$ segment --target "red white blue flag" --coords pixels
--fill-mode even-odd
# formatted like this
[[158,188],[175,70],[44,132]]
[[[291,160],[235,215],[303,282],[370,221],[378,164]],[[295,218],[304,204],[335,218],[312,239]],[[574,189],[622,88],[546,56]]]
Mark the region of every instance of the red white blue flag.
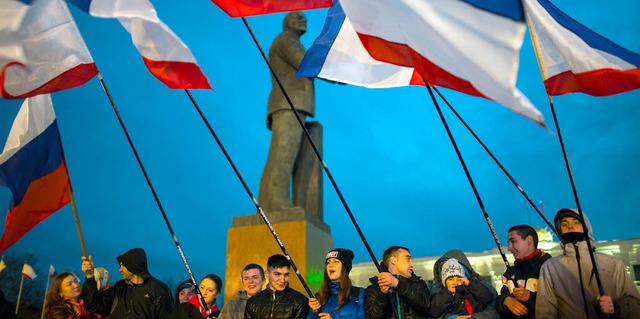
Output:
[[3,151],[0,155],[0,185],[8,187],[12,194],[9,211],[6,218],[4,231],[0,240],[0,254],[39,223],[70,202],[71,186],[62,149],[59,131],[50,96],[46,94],[26,99],[15,119]]
[[346,16],[339,2],[335,1],[334,5],[328,12],[323,29],[313,44],[307,51],[295,76],[300,77],[318,77],[333,81],[371,88],[383,88],[413,85],[424,85],[422,79],[413,67],[405,67],[379,61],[370,56],[366,49],[362,44],[349,20]]
[[519,51],[523,41],[525,29],[523,8],[520,0],[464,0],[460,1],[440,0],[341,0],[344,10],[364,46],[372,57],[378,60],[402,66],[415,68],[422,78],[430,84],[452,89],[461,92],[490,99],[544,126],[543,116],[515,86],[518,71]]
[[212,0],[212,2],[222,9],[227,14],[232,17],[252,16],[259,15],[281,12],[304,10],[320,8],[327,8],[332,6],[332,0]]
[[131,35],[134,44],[142,56],[145,65],[154,76],[168,87],[172,89],[211,89],[208,80],[200,68],[190,50],[173,31],[158,18],[155,8],[148,0],[68,0],[73,4],[93,16],[107,18],[117,18],[122,25]]
[[98,71],[71,15],[64,1],[56,0],[34,0],[27,4],[17,1],[3,1],[0,28],[0,96],[9,99],[16,99],[68,89],[84,84],[96,75]]
[[56,275],[56,271],[53,265],[51,264],[50,264],[48,276],[50,278],[54,278]]
[[560,95],[575,92],[580,92],[595,96],[604,96],[616,94],[640,88],[640,55],[630,51],[614,43],[571,18],[547,0],[524,0],[525,8],[534,33],[533,40],[538,49],[538,56],[544,80],[545,87],[549,95]]

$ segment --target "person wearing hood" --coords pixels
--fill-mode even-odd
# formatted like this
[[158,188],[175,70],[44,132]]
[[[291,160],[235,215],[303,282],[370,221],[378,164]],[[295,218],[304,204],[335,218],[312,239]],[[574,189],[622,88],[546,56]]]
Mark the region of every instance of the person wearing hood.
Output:
[[85,274],[86,280],[83,286],[82,298],[85,302],[86,309],[94,313],[107,314],[114,319],[162,319],[170,317],[174,304],[171,292],[166,284],[152,276],[148,271],[146,253],[142,248],[134,248],[117,257],[123,279],[115,283],[113,287],[103,291],[99,291],[94,276],[94,265],[91,256],[83,256],[82,270]]
[[367,319],[413,318],[412,319],[428,318],[428,314],[430,306],[430,292],[425,281],[414,274],[413,270],[414,264],[409,249],[399,246],[391,246],[384,251],[383,256],[383,261],[381,265],[383,271],[376,277],[370,278],[371,285],[365,289],[365,313]]
[[442,280],[447,289],[442,289],[431,297],[431,303],[430,316],[434,317],[455,318],[471,318],[472,315],[487,308],[492,302],[494,297],[490,289],[484,285],[477,279],[469,276],[468,270],[454,258],[450,258],[444,263],[441,269]]
[[353,286],[349,277],[352,266],[354,255],[352,251],[348,249],[337,248],[328,252],[325,258],[325,269],[322,283],[316,297],[309,299],[309,305],[312,311],[306,319],[365,319],[364,306],[364,288]]
[[237,292],[236,296],[226,302],[225,303],[218,319],[243,319],[247,300],[254,295],[262,291],[265,278],[265,274],[263,269],[259,264],[251,263],[244,267],[241,273],[241,278],[244,290]]
[[493,307],[497,293],[494,288],[482,282],[481,276],[474,271],[467,258],[462,251],[457,250],[453,250],[448,252],[436,261],[434,265],[434,292],[431,296],[431,307],[429,311],[430,317],[437,318],[499,318]]
[[506,319],[522,318],[523,319],[531,319],[535,318],[535,305],[537,294],[538,280],[540,269],[543,263],[551,258],[551,255],[538,249],[538,236],[536,231],[532,226],[522,224],[511,227],[508,231],[508,249],[513,255],[515,259],[514,265],[507,269],[502,277],[503,286],[496,302],[496,309],[501,318]]
[[[615,257],[595,251],[595,242],[590,222],[584,213],[580,214],[574,209],[563,208],[558,211],[554,219],[554,223],[560,237],[563,255],[552,258],[543,264],[540,271],[538,295],[536,302],[536,318],[544,319],[559,318],[638,318],[640,311],[640,294],[626,271],[625,264]],[[599,282],[596,278],[599,274],[603,294],[600,294]],[[594,271],[591,253],[597,266]],[[593,251],[589,251],[588,240]]]

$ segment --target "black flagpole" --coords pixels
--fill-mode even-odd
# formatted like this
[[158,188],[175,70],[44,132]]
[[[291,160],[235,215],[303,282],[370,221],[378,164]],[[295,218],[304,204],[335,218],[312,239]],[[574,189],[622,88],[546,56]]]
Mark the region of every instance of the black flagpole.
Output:
[[248,23],[244,17],[241,18],[255,43],[270,71],[277,83],[289,105],[290,109],[292,110],[306,137],[313,149],[316,156],[321,164],[331,183],[347,212],[362,241],[379,273],[383,271],[381,267],[357,222],[346,201],[326,164],[306,127],[296,111],[294,106],[291,100],[271,65],[268,59]]
[[[195,290],[202,304],[206,306],[206,302],[198,286],[199,286],[194,276],[184,253],[179,243],[174,231],[162,205],[156,192],[154,187],[151,182],[146,170],[127,130],[116,106],[112,97],[100,73],[98,77],[103,89],[107,96],[117,118],[119,122],[131,148],[148,185],[158,206],[173,240],[185,266],[189,276],[196,288]],[[207,317],[211,317],[213,315],[209,309],[207,309]]]
[[546,217],[543,213],[538,207],[530,198],[522,188],[496,157],[494,155],[460,115],[453,107],[449,102],[441,93],[436,87],[433,88],[438,95],[445,103],[478,142],[498,166],[514,185],[518,190],[535,210],[543,220],[557,236],[557,232],[555,228]]
[[428,81],[424,80],[430,96],[434,105],[443,124],[454,149],[460,162],[482,212],[496,244],[507,270],[511,269],[509,263],[500,243],[498,236],[495,230],[484,205],[470,173],[454,138],[438,103],[433,93],[433,90],[429,84]]
[[313,292],[311,291],[284,245],[280,239],[268,218],[261,207],[242,176],[228,153],[213,129],[210,123],[200,108],[189,90],[185,89],[185,91],[216,142],[222,152],[234,171],[239,180],[255,206],[259,214],[260,214],[283,253],[288,260],[302,284],[309,297],[314,298]]

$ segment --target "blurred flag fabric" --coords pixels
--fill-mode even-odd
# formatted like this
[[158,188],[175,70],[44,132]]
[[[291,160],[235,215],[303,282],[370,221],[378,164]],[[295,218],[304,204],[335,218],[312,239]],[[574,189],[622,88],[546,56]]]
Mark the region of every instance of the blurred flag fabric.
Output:
[[525,0],[525,9],[532,28],[534,45],[538,48],[539,62],[543,76],[545,87],[549,95],[560,95],[576,92],[580,92],[594,96],[604,96],[617,94],[640,88],[640,55],[618,45],[574,20],[547,0]]
[[[33,0],[27,6],[17,1],[3,1],[3,20],[0,24],[0,35],[4,35],[0,41],[0,96],[9,99],[19,99],[41,94],[49,93],[67,89],[82,85],[99,73],[64,0]],[[13,17],[5,17],[9,13],[4,9],[7,4],[10,11],[25,15],[20,19]],[[18,21],[20,26],[17,32],[10,31]]]
[[5,264],[3,259],[1,259],[0,262],[0,273],[6,268],[6,264]]
[[22,276],[23,276],[31,280],[32,280],[37,277],[37,276],[33,268],[25,262],[23,266],[22,272]]
[[375,0],[342,0],[341,4],[364,46],[372,57],[378,60],[406,67],[414,67],[424,80],[431,85],[436,85],[472,95],[490,99],[544,126],[543,116],[515,86],[518,71],[519,51],[523,41],[525,29],[523,8],[520,0],[467,0],[457,1],[435,0],[399,0],[395,1]]
[[29,98],[25,100],[15,119],[3,151],[0,155],[0,186],[5,186],[9,188],[12,194],[9,211],[6,218],[4,231],[0,240],[0,253],[4,251],[39,223],[70,202],[71,186],[61,144],[60,136],[50,96],[46,94]]
[[313,45],[308,49],[302,62],[296,73],[297,77],[318,77],[329,80],[371,88],[383,88],[413,85],[424,85],[422,79],[413,67],[405,67],[379,61],[372,58],[362,44],[349,20],[344,13],[340,3],[336,0],[333,6],[328,12],[323,29]]
[[54,266],[51,264],[50,264],[48,276],[50,278],[54,278],[56,276],[56,272]]
[[148,0],[68,0],[73,4],[93,16],[107,18],[117,18],[124,28],[130,33],[135,46],[142,56],[145,65],[154,76],[168,87],[172,89],[211,89],[208,80],[200,68],[190,50],[173,31],[158,18],[155,8]]
[[332,0],[212,0],[212,2],[222,9],[227,14],[232,17],[253,16],[273,13],[324,8],[331,7],[332,3]]

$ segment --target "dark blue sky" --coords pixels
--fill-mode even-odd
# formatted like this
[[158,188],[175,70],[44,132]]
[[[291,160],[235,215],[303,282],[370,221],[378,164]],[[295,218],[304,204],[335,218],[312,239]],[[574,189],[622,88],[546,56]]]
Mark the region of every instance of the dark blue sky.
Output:
[[[454,247],[467,251],[490,250],[495,244],[426,89],[417,87],[376,90],[316,81],[316,118],[324,127],[324,158],[376,255],[392,244],[407,245],[415,256],[438,255]],[[71,7],[83,36],[125,122],[196,277],[212,272],[224,276],[227,229],[234,215],[254,214],[254,206],[196,112],[184,91],[167,89],[148,73],[128,34],[116,20],[93,18]],[[187,274],[167,228],[99,82],[96,77],[84,86],[52,95],[87,247],[97,266],[106,266],[113,274],[113,280],[120,280],[115,257],[133,246],[147,250],[151,272],[162,280],[187,278]],[[269,72],[241,20],[229,18],[207,0],[180,3],[154,1],[159,16],[191,49],[215,90],[192,92],[255,196],[269,145],[270,133],[265,126],[266,101],[270,88]],[[640,159],[640,90],[601,99],[576,93],[553,98],[582,205],[594,225],[596,240],[639,238]],[[548,219],[561,207],[575,207],[557,136],[497,104],[444,89],[443,93],[536,203],[543,200]],[[545,226],[522,196],[448,110],[444,111],[502,243],[510,226],[521,223]],[[4,254],[29,252],[37,256],[41,276],[51,262],[59,270],[80,270],[81,252],[70,204],[31,231]],[[640,52],[640,4],[631,0],[604,3],[593,0],[577,3],[565,0],[553,2],[582,23],[634,52]],[[370,259],[329,181],[325,178],[325,220],[331,227],[335,245],[354,249],[357,262]],[[522,48],[518,86],[544,114],[550,130],[556,131],[528,35]],[[281,28],[283,13],[247,19],[265,51]],[[22,101],[0,100],[0,140],[5,138]],[[307,11],[309,30],[302,40],[308,48],[322,28],[326,10]],[[0,187],[0,212],[8,208],[10,191]]]

